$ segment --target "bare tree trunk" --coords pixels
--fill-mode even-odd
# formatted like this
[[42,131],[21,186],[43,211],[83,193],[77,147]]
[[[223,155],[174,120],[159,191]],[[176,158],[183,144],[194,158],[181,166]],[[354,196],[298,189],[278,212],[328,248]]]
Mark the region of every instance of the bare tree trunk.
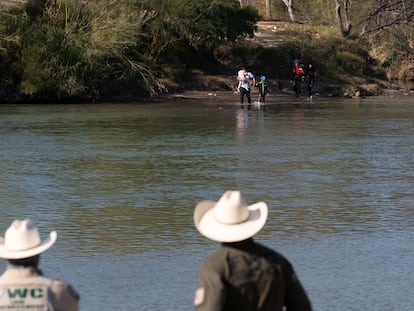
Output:
[[401,25],[413,26],[414,22],[414,3],[410,1],[402,0],[376,0],[376,4],[368,14],[364,21],[363,29],[361,34],[372,33],[388,28],[398,27]]
[[352,28],[352,24],[350,20],[350,0],[344,0],[343,9],[343,13],[342,11],[342,7],[339,0],[335,0],[336,6],[336,15],[339,29],[343,37],[347,37],[349,34]]
[[403,9],[403,15],[405,19],[405,22],[408,23],[407,10],[405,2],[405,0],[402,1]]
[[266,18],[269,19],[271,18],[270,4],[270,0],[265,0],[265,10]]
[[293,4],[294,0],[282,0],[285,5],[287,8],[290,19],[292,23],[296,23],[297,21],[294,12]]

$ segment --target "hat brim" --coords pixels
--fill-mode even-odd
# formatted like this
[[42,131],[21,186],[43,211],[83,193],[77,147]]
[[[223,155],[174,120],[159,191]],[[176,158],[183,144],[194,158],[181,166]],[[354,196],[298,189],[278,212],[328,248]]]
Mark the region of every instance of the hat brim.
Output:
[[27,250],[17,251],[8,249],[5,247],[4,240],[2,237],[0,240],[0,258],[9,259],[19,259],[28,258],[39,254],[45,251],[51,247],[56,241],[57,237],[57,231],[54,231],[50,232],[49,237],[44,240],[40,245],[33,248]]
[[210,239],[219,242],[236,242],[245,240],[253,236],[262,229],[266,221],[268,213],[267,203],[259,202],[249,206],[248,205],[249,215],[248,219],[244,222],[236,224],[224,224],[217,221],[214,215],[214,207],[217,202],[211,201],[203,201],[196,205],[194,213],[194,223],[197,229],[201,234]]

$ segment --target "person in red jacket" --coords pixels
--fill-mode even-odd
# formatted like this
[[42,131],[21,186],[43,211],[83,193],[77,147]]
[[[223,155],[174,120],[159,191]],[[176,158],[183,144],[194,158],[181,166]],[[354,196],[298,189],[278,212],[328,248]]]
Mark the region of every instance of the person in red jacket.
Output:
[[300,64],[299,60],[295,60],[294,65],[292,69],[292,78],[291,82],[293,83],[293,87],[296,97],[299,98],[301,94],[301,84],[305,79],[305,72],[303,68]]

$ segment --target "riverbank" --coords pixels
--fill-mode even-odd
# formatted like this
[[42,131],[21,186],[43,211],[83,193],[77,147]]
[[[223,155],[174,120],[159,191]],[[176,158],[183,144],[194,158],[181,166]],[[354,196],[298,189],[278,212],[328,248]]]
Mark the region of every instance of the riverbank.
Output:
[[[124,86],[119,89],[108,91],[108,86],[102,82],[102,88],[87,88],[80,94],[58,94],[52,90],[36,92],[29,94],[19,92],[12,87],[8,90],[0,90],[0,103],[49,103],[100,102],[147,102],[169,99],[204,99],[213,100],[217,98],[224,100],[237,97],[234,93],[236,88],[236,73],[244,65],[257,76],[264,74],[267,78],[271,92],[269,99],[280,97],[295,99],[290,81],[292,61],[297,58],[302,60],[305,67],[310,61],[316,66],[317,78],[314,88],[315,97],[328,98],[336,97],[353,98],[368,96],[412,96],[414,92],[413,76],[403,76],[411,82],[389,82],[397,76],[389,76],[379,60],[373,57],[365,45],[356,40],[341,38],[338,32],[323,26],[314,26],[272,21],[259,21],[254,37],[230,43],[225,43],[214,51],[214,59],[205,59],[206,55],[200,52],[189,55],[183,64],[166,64],[166,72],[160,74],[159,88],[153,91],[161,92],[155,96],[150,96],[148,90],[143,89],[140,83]],[[258,93],[254,88],[251,96]],[[303,94],[306,88],[304,84]]]
[[[239,95],[236,89],[236,76],[230,76],[194,75],[190,82],[184,83],[182,88],[160,95],[154,97],[153,100],[199,100],[231,102],[238,101]],[[376,86],[365,85],[366,90],[362,92],[348,85],[334,84],[330,84],[322,82],[315,83],[314,90],[314,98],[329,98],[336,97],[351,98],[370,97],[374,96],[385,97],[401,97],[414,96],[414,84],[399,85],[395,84],[384,85],[384,88],[380,89]],[[292,86],[288,80],[278,80],[274,81],[269,81],[270,94],[267,95],[267,102],[282,101],[291,101],[306,100],[306,83],[302,87],[302,96],[299,100],[295,96]],[[252,88],[252,102],[257,98],[257,88]]]
[[[317,97],[328,98],[334,97],[353,98],[372,96],[386,96],[397,97],[414,95],[414,81],[407,82],[399,81],[394,82],[385,72],[384,68],[379,61],[371,58],[370,52],[365,45],[354,40],[343,39],[340,34],[330,28],[273,21],[262,21],[257,23],[257,29],[253,38],[248,38],[242,42],[221,47],[217,52],[218,59],[224,71],[231,75],[206,74],[198,72],[188,76],[173,87],[167,87],[169,93],[160,96],[164,98],[185,99],[197,98],[213,100],[218,97],[222,98],[229,97],[233,98],[237,82],[235,76],[242,63],[257,76],[263,73],[267,77],[271,93],[269,97],[295,98],[289,79],[291,62],[296,57],[302,58],[304,64],[312,60],[317,70],[317,80],[313,90]],[[302,93],[307,90],[304,84]],[[252,95],[258,92],[252,89]],[[303,49],[304,44],[309,47]]]
[[[90,101],[95,103],[124,102],[159,102],[168,101],[201,100],[204,102],[239,102],[239,95],[237,91],[237,82],[235,76],[210,75],[201,75],[197,74],[187,82],[183,82],[179,88],[174,88],[163,93],[150,97],[120,96],[108,97]],[[379,89],[376,85],[365,85],[363,91],[350,85],[320,82],[316,82],[313,89],[314,99],[343,98],[384,97],[396,98],[401,97],[414,97],[414,83],[400,85],[396,84],[394,85],[390,84]],[[306,101],[306,82],[302,86],[302,96],[298,99],[296,98],[291,84],[289,80],[268,80],[270,92],[265,99],[269,103],[283,101],[293,102]],[[33,98],[10,101],[5,101],[4,103],[45,103],[56,102],[52,99],[48,100],[43,99],[37,100]],[[62,103],[88,102],[89,100],[79,98],[59,102]],[[251,92],[252,102],[258,99],[258,90],[254,87]]]

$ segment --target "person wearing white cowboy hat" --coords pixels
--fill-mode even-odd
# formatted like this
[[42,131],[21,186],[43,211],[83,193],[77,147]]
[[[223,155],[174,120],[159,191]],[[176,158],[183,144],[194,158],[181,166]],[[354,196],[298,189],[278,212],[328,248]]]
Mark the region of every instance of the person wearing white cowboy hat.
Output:
[[5,233],[5,237],[0,239],[0,257],[8,260],[9,264],[5,271],[0,277],[0,309],[27,310],[70,311],[75,311],[79,310],[79,295],[71,285],[60,280],[46,278],[38,267],[40,258],[40,254],[47,250],[56,242],[57,236],[56,231],[52,231],[47,238],[42,241],[37,228],[29,218],[24,220],[14,220]]
[[262,229],[266,221],[268,213],[268,206],[264,201],[249,205],[245,203],[239,191],[226,191],[217,202],[208,200],[198,203],[194,211],[194,224],[198,231],[207,238],[217,242],[221,242],[221,247],[202,262],[198,275],[198,287],[195,293],[194,302],[195,309],[199,311],[204,310],[214,311],[221,310],[262,310],[283,311],[298,310],[305,311],[312,310],[311,303],[292,266],[288,260],[280,254],[254,241],[252,237]]

